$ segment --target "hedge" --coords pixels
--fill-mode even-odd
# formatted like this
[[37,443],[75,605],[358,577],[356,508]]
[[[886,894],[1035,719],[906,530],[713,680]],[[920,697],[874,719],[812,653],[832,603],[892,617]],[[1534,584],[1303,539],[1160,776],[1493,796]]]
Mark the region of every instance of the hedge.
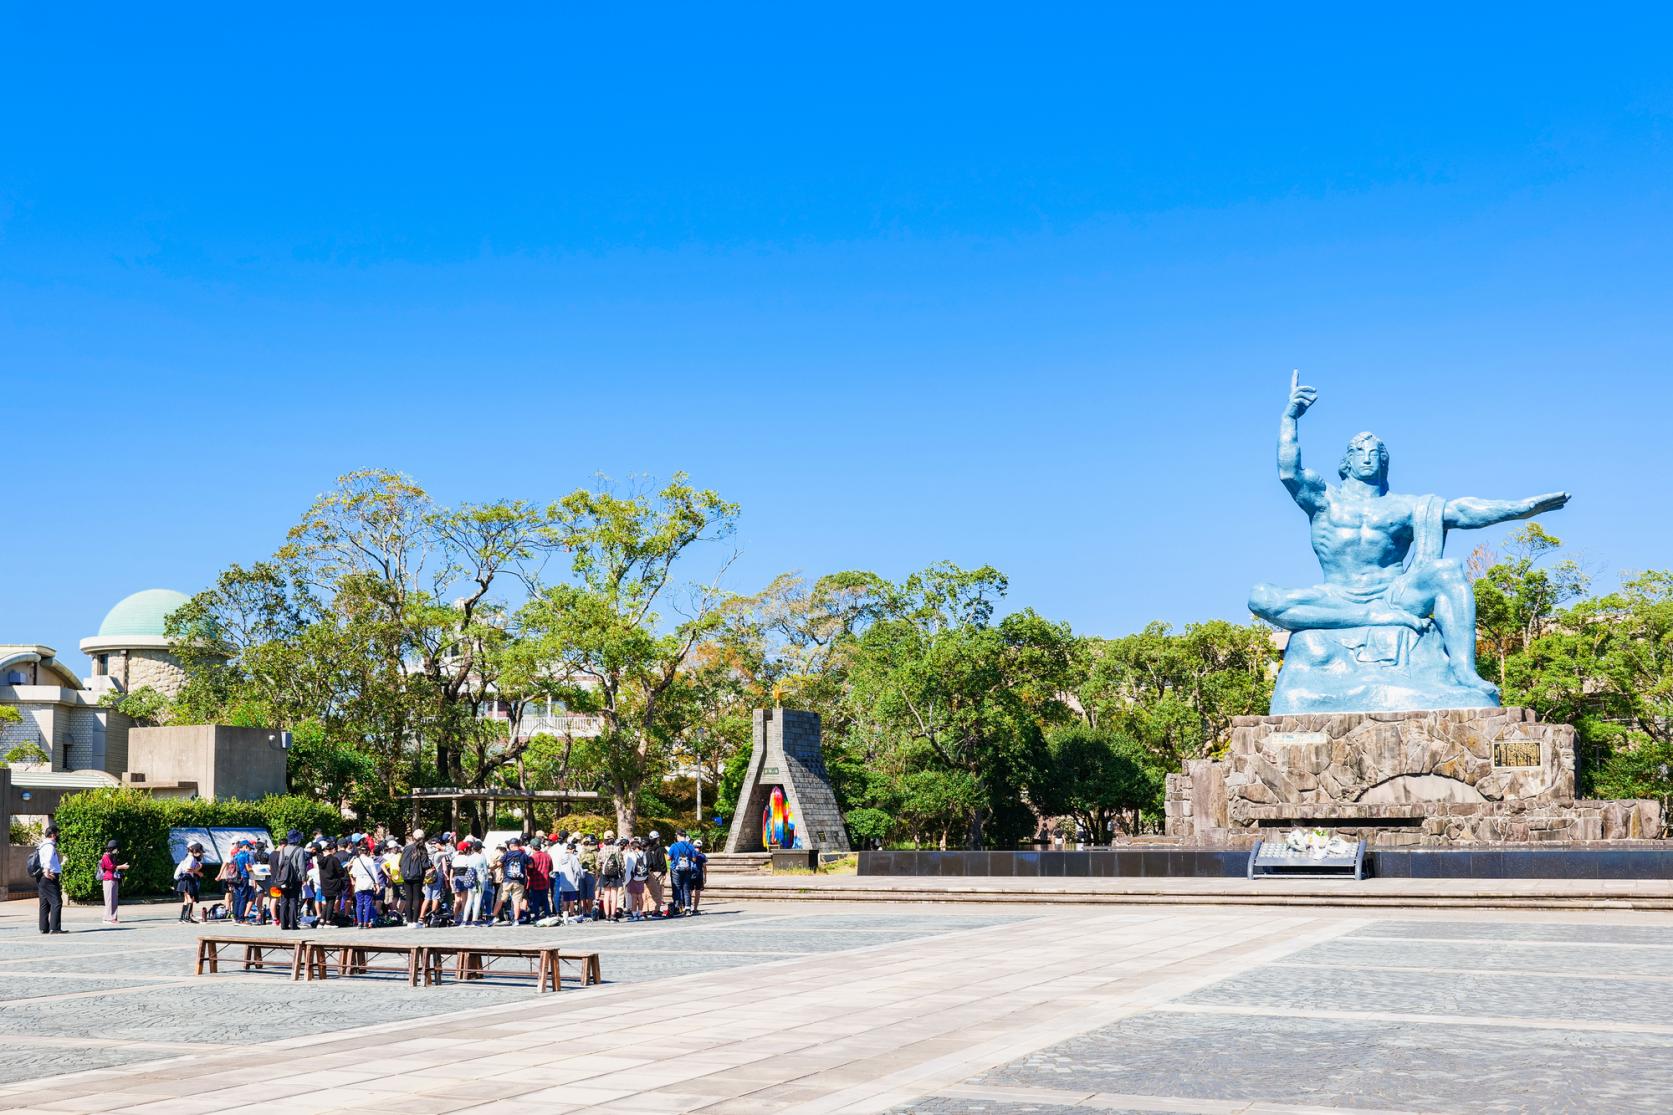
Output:
[[344,825],[336,809],[310,798],[293,795],[271,795],[257,801],[162,799],[126,786],[80,792],[64,798],[53,818],[59,829],[60,851],[67,861],[63,877],[65,896],[74,901],[94,901],[102,894],[95,870],[108,840],[118,840],[121,858],[132,866],[121,884],[124,895],[162,894],[172,890],[174,862],[167,840],[172,827],[248,826],[265,828],[279,839],[292,827],[308,835],[317,829],[333,834]]

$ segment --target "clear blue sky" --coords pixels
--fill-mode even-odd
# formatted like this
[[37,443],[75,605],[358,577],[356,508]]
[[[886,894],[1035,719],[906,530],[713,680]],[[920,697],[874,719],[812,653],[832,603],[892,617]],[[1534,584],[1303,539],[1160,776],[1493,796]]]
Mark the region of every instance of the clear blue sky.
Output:
[[226,564],[268,554],[303,507],[338,474],[363,465],[404,469],[443,499],[554,498],[601,472],[665,476],[679,468],[744,505],[735,587],[753,589],[778,571],[868,567],[896,576],[938,559],[997,565],[1012,577],[1012,599],[1095,633],[1122,634],[1152,619],[1241,618],[1250,583],[1315,579],[1302,519],[1274,479],[1272,441],[1292,366],[1323,393],[1303,432],[1312,464],[1331,467],[1350,433],[1370,426],[1389,439],[1397,488],[1504,497],[1570,488],[1575,502],[1547,522],[1611,582],[1620,569],[1673,565],[1665,444],[1673,408],[1673,92],[1668,19],[1653,9],[1405,8],[1380,18],[1228,8],[1164,20],[1132,4],[1059,8],[960,5],[639,9],[613,20],[461,9],[82,12],[11,8],[0,36],[0,414],[12,498],[0,558],[0,641],[46,641],[83,666],[74,646],[127,591],[159,585],[194,591]]

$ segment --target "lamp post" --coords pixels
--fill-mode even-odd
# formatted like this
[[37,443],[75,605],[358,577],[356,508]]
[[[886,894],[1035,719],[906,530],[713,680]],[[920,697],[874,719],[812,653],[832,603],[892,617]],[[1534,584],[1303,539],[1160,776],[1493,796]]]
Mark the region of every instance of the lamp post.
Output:
[[706,731],[700,728],[694,734],[696,745],[694,749],[696,758],[695,769],[695,820],[697,828],[701,829],[703,822],[702,787],[703,773],[702,765],[703,761],[703,754]]

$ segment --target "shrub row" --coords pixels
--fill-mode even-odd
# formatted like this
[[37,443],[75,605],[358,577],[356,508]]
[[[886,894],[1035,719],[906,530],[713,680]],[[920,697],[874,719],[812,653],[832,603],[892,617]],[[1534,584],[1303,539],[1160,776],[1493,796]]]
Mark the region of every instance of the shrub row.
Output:
[[316,829],[335,835],[344,823],[333,807],[304,796],[272,795],[256,801],[160,799],[126,786],[81,792],[64,798],[53,818],[59,829],[60,851],[66,861],[63,881],[66,898],[76,901],[93,901],[103,892],[96,871],[107,841],[118,840],[121,858],[132,865],[121,886],[125,895],[161,894],[172,890],[174,862],[167,839],[172,827],[246,826],[267,828],[279,840],[293,827],[308,836]]

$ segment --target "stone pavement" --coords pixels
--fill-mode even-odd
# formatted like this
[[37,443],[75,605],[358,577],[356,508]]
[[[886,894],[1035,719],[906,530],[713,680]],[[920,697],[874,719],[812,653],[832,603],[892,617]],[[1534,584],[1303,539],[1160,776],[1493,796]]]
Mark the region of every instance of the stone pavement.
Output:
[[108,932],[40,938],[24,922],[28,903],[0,905],[0,1043],[8,1052],[0,1110],[164,1112],[570,1112],[925,1112],[1666,1111],[1673,1064],[1673,916],[1657,913],[1402,912],[1275,908],[956,907],[771,902],[666,925],[498,932],[601,948],[608,985],[537,997],[525,987],[415,989],[377,978],[301,985],[270,974],[185,978],[188,927],[138,919],[115,948]]

